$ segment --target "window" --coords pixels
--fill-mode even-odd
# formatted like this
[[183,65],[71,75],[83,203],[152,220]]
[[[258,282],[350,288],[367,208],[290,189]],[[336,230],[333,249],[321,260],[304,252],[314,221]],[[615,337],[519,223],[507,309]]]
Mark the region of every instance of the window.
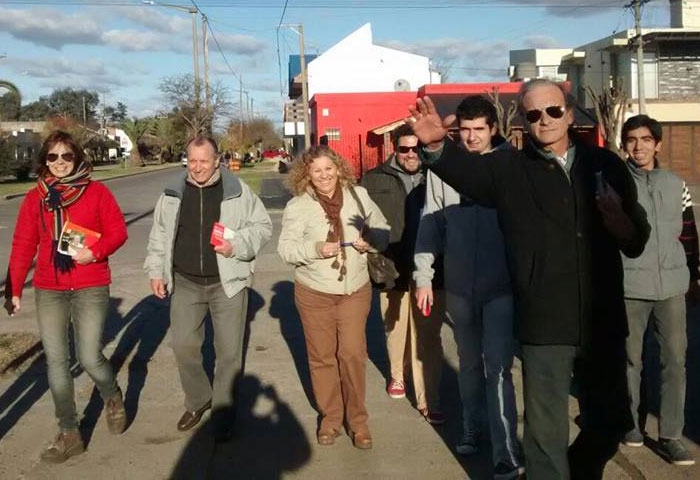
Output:
[[340,129],[338,128],[327,128],[325,131],[325,135],[328,139],[329,140],[333,140],[337,141],[341,140],[341,136]]

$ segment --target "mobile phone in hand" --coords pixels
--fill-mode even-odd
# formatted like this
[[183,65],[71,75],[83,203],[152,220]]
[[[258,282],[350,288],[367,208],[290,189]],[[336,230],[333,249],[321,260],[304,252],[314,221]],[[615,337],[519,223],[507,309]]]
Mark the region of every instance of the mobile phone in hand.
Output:
[[431,312],[431,304],[428,298],[426,297],[421,311],[424,317],[429,317]]

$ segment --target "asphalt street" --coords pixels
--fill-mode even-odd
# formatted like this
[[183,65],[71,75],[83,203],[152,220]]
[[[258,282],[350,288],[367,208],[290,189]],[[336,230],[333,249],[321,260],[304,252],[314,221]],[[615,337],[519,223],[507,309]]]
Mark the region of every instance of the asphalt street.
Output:
[[[122,436],[110,436],[102,415],[102,401],[77,363],[72,366],[76,384],[76,402],[82,418],[81,427],[88,451],[62,465],[46,465],[39,462],[39,454],[57,430],[42,357],[35,359],[28,368],[0,376],[0,479],[57,479],[221,479],[335,478],[340,479],[491,479],[490,453],[487,448],[471,458],[461,458],[452,450],[460,434],[459,401],[456,380],[456,351],[449,323],[443,326],[444,364],[441,393],[443,406],[450,419],[443,427],[433,427],[423,420],[407,399],[391,400],[385,393],[387,363],[383,330],[375,303],[367,327],[368,342],[367,401],[375,449],[368,451],[354,450],[347,436],[341,436],[334,447],[319,447],[315,440],[317,415],[313,407],[303,334],[293,300],[293,271],[275,254],[282,214],[279,208],[270,210],[276,232],[259,257],[254,285],[250,292],[245,369],[238,391],[238,413],[235,438],[228,444],[214,445],[208,415],[194,432],[178,432],[175,425],[183,410],[183,397],[169,340],[168,305],[151,297],[148,282],[141,269],[153,206],[163,186],[181,170],[175,169],[108,181],[123,210],[130,230],[128,243],[110,259],[113,275],[111,310],[105,334],[105,353],[111,360],[126,398],[129,426]],[[606,470],[606,479],[663,479],[700,478],[700,467],[672,467],[655,453],[653,441],[638,449],[623,447]],[[686,443],[696,457],[700,459],[700,382],[697,375],[700,370],[700,309],[689,310],[688,394]],[[0,260],[5,268],[20,199],[0,200]],[[0,332],[36,332],[32,289],[26,288],[22,311],[16,317],[0,319]],[[655,439],[657,402],[649,401],[648,432]],[[516,361],[514,374],[521,414],[521,365]],[[211,369],[213,357],[210,334],[203,349],[206,365]],[[571,437],[575,436],[576,401],[572,396],[570,411]],[[658,376],[658,364],[650,369]]]

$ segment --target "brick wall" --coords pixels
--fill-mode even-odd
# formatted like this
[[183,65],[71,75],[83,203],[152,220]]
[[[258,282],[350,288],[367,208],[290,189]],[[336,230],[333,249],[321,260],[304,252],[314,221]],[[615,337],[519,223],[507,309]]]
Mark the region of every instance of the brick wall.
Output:
[[700,42],[694,41],[683,42],[663,43],[659,44],[659,62],[658,67],[659,91],[659,99],[667,100],[692,97],[700,98],[700,83],[698,79],[700,75]]

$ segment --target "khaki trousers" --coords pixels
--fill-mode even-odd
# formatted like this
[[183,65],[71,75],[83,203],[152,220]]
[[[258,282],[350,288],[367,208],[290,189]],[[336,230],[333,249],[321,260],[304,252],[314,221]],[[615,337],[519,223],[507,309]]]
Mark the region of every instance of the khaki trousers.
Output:
[[365,328],[371,301],[371,288],[369,282],[351,295],[339,295],[322,293],[295,282],[295,300],[302,322],[306,344],[313,392],[321,418],[321,429],[341,429],[344,417],[350,431],[357,433],[369,433],[367,424],[368,414],[365,405],[365,395],[367,354]]
[[416,305],[413,288],[407,292],[390,290],[380,292],[380,306],[387,334],[387,346],[392,379],[404,382],[406,367],[410,368],[416,400],[417,409],[440,410],[439,393],[443,354],[440,333],[445,311],[445,302],[444,291],[434,289],[434,303],[429,317],[424,317]]

